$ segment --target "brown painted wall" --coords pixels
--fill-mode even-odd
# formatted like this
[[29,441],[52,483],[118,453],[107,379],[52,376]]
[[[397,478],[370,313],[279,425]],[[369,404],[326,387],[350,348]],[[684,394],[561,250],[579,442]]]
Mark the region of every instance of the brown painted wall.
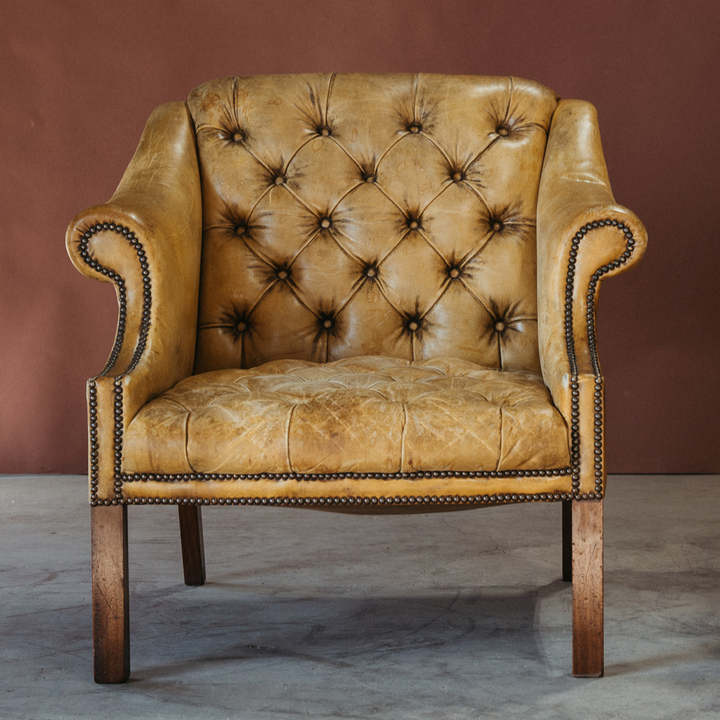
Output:
[[720,472],[720,341],[716,273],[720,263],[720,245],[715,215],[719,198],[720,118],[720,4],[715,0],[496,0],[492,2],[413,0],[266,0],[150,0],[102,2],[95,0],[3,0],[0,17],[0,473],[83,472],[86,466],[84,380],[102,368],[112,342],[116,317],[113,288],[81,278],[66,258],[63,243],[64,228],[77,211],[111,196],[153,107],[170,99],[184,99],[191,88],[208,79],[233,74],[318,71],[417,71],[478,74],[512,74],[541,81],[563,96],[589,99],[597,105],[615,197],[645,220],[650,236],[650,250],[638,270],[605,284],[600,316],[600,351],[607,382],[609,471],[614,472]]

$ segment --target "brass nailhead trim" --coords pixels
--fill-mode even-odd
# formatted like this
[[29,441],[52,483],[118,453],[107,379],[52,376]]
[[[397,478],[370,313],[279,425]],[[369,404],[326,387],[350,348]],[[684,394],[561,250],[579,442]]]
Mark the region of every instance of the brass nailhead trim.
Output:
[[198,480],[209,481],[256,481],[265,479],[276,480],[294,480],[298,482],[310,482],[320,480],[332,480],[378,478],[384,480],[400,479],[447,478],[478,478],[547,477],[565,476],[571,474],[571,467],[547,470],[543,469],[496,471],[429,471],[390,473],[355,473],[351,472],[329,473],[293,473],[224,474],[220,473],[206,474],[200,473],[157,474],[151,473],[123,473],[121,479],[125,482],[145,482],[149,481],[174,482],[185,482]]
[[97,426],[97,386],[94,380],[91,380],[89,386],[89,397],[88,401],[90,418],[89,427],[90,451],[90,499],[92,504],[96,504],[98,499],[98,451]]
[[334,497],[268,498],[264,497],[218,498],[181,498],[131,497],[116,501],[100,501],[94,504],[150,505],[154,504],[175,505],[259,505],[282,506],[319,506],[328,505],[332,506],[407,505],[471,505],[494,504],[510,502],[553,502],[573,499],[570,493],[504,494],[460,496],[406,496]]
[[127,315],[127,295],[124,280],[120,274],[105,267],[93,258],[87,246],[93,235],[102,231],[110,231],[122,235],[135,250],[140,266],[143,284],[143,308],[138,343],[127,368],[114,379],[114,429],[113,440],[114,462],[114,500],[98,500],[99,460],[99,444],[97,434],[97,387],[95,377],[89,383],[90,437],[90,495],[91,505],[123,503],[122,492],[123,481],[121,468],[123,428],[123,380],[138,364],[146,347],[150,326],[152,299],[152,288],[148,260],[142,244],[128,227],[112,222],[97,223],[80,235],[79,252],[85,263],[96,271],[112,279],[117,287],[120,307],[116,339],[108,361],[99,376],[105,376],[116,363],[120,353],[124,339]]
[[97,272],[113,280],[117,288],[120,306],[116,339],[108,361],[100,376],[105,376],[116,362],[120,352],[124,338],[127,315],[127,295],[124,280],[120,274],[105,267],[92,257],[88,248],[88,244],[92,236],[98,232],[105,231],[111,231],[122,235],[134,248],[140,265],[143,282],[143,309],[138,343],[130,363],[121,375],[127,375],[137,366],[146,346],[150,323],[150,316],[152,301],[151,284],[148,261],[142,244],[133,233],[125,226],[113,222],[95,223],[81,235],[79,243],[79,253],[86,265],[92,268]]
[[[609,218],[586,224],[574,235],[569,256],[568,269],[566,277],[565,323],[566,344],[571,370],[571,460],[573,471],[573,500],[602,499],[604,493],[603,480],[602,447],[602,398],[603,382],[598,361],[595,328],[595,296],[598,285],[603,275],[626,263],[634,251],[635,241],[631,230],[621,221]],[[594,409],[595,424],[594,443],[595,493],[579,493],[580,478],[579,390],[579,383],[574,344],[572,302],[576,260],[580,242],[588,233],[595,229],[609,226],[621,230],[626,238],[626,250],[620,257],[610,263],[599,268],[593,274],[588,285],[586,317],[591,360],[595,376]]]

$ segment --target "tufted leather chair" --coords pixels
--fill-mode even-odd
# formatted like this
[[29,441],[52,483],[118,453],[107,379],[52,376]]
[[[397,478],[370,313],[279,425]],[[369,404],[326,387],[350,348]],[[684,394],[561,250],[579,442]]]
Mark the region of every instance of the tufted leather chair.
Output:
[[79,214],[67,232],[67,249],[80,273],[115,285],[120,308],[116,339],[104,370],[88,382],[95,672],[97,682],[123,682],[129,675],[127,544],[127,505],[178,504],[186,583],[202,584],[205,577],[200,509],[202,505],[272,505],[367,513],[429,512],[528,502],[563,503],[563,576],[573,580],[573,673],[583,677],[603,674],[602,508],[605,489],[603,381],[596,353],[595,312],[601,280],[630,268],[645,251],[646,232],[634,214],[615,204],[608,181],[594,108],[586,102],[561,100],[540,84],[514,78],[425,75],[323,75],[230,77],[206,83],[193,91],[186,103],[166,103],[154,112],[117,191],[110,201]]

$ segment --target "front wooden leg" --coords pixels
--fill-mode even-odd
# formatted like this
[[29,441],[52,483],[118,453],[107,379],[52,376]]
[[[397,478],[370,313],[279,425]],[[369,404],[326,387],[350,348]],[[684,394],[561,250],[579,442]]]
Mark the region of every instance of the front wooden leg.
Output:
[[572,502],[572,589],[573,611],[573,676],[578,677],[602,677],[604,672],[604,551],[603,528],[603,499]]
[[94,678],[97,683],[122,683],[127,681],[130,673],[129,626],[128,542],[127,535],[127,509],[125,505],[95,506],[91,508],[92,585]]
[[572,581],[572,501],[562,501],[562,577],[563,581],[568,582]]
[[204,584],[206,577],[201,507],[197,505],[179,505],[178,508],[185,584],[192,586],[200,586]]

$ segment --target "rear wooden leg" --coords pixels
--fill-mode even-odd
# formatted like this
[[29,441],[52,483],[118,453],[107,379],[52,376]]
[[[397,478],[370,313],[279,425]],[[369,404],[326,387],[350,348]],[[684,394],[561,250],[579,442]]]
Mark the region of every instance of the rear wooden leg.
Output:
[[128,555],[127,522],[127,507],[123,505],[109,506],[95,506],[91,508],[92,584],[94,680],[98,683],[122,683],[127,681],[130,672]]
[[572,584],[573,618],[573,676],[578,677],[602,677],[604,672],[604,578],[603,499],[572,502]]
[[192,586],[200,586],[204,584],[206,577],[201,509],[200,505],[178,505],[180,530],[185,584]]
[[562,501],[562,577],[563,581],[568,582],[572,581],[572,501]]

